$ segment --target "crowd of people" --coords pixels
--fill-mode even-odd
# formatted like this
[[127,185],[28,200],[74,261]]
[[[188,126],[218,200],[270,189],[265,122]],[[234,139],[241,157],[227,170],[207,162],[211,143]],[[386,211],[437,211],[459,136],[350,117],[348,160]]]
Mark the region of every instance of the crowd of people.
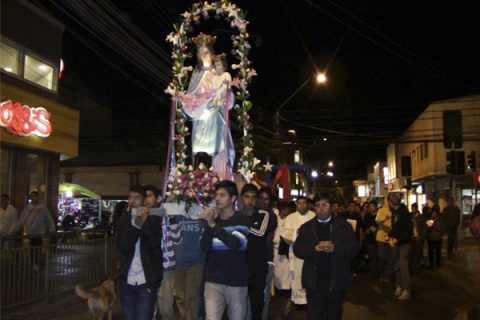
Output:
[[[438,268],[442,266],[442,238],[446,233],[448,257],[455,257],[458,240],[457,234],[461,217],[460,209],[456,206],[453,198],[449,198],[447,206],[443,210],[431,202],[420,211],[417,203],[411,204],[411,212],[405,207],[400,193],[389,193],[381,207],[374,200],[361,205],[352,201],[345,207],[325,196],[309,199],[301,196],[291,203],[276,202],[270,189],[247,184],[238,192],[236,184],[230,181],[220,181],[216,187],[215,206],[205,206],[200,219],[151,213],[153,208],[160,208],[163,200],[159,189],[152,185],[131,187],[128,192],[128,206],[120,205],[114,219],[115,236],[120,255],[118,278],[121,307],[127,319],[153,319],[158,313],[164,320],[173,319],[175,305],[182,319],[222,319],[226,310],[229,319],[267,319],[271,293],[288,296],[294,306],[307,309],[309,319],[342,319],[344,294],[357,272],[368,271],[371,277],[379,281],[396,283],[395,295],[401,300],[411,300],[410,274],[425,268]],[[1,235],[10,234],[25,226],[32,246],[41,245],[42,235],[55,230],[54,220],[35,192],[31,192],[29,202],[17,220],[17,212],[9,202],[8,195],[3,195],[1,205]],[[425,241],[428,245],[428,267],[422,264]]]
[[[138,208],[136,216],[129,213],[119,219],[116,235],[122,255],[120,278],[121,305],[128,319],[150,319],[158,311],[164,319],[172,319],[175,302],[182,319],[222,319],[226,311],[229,319],[267,319],[272,282],[277,294],[288,294],[293,306],[308,309],[309,319],[342,319],[344,292],[349,288],[356,273],[367,270],[371,277],[386,282],[396,281],[395,294],[401,300],[411,300],[410,275],[424,267],[422,263],[425,242],[428,243],[429,268],[442,267],[441,245],[444,234],[448,236],[448,256],[454,257],[457,244],[457,232],[460,222],[460,211],[451,197],[442,212],[436,204],[426,205],[421,213],[417,204],[413,203],[409,212],[400,193],[390,193],[381,207],[373,200],[362,205],[352,201],[345,208],[327,197],[310,198],[298,197],[294,203],[277,203],[270,189],[247,184],[238,192],[235,183],[223,180],[216,186],[215,207],[205,207],[201,219],[192,219],[186,216],[155,217],[148,214],[148,208],[161,205],[160,191],[152,186],[130,188],[128,204],[130,209]],[[150,191],[154,200],[146,201]]]

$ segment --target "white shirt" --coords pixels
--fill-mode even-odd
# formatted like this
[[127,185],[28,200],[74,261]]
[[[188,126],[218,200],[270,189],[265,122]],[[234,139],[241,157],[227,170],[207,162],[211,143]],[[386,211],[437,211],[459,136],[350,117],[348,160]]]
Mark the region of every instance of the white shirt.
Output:
[[[141,285],[146,283],[146,280],[141,259],[140,239],[138,239],[135,245],[135,251],[129,271],[128,270],[127,283],[130,285]],[[135,225],[134,221],[135,217],[133,215],[131,221],[132,225],[138,229],[141,229]]]
[[4,236],[8,235],[14,231],[18,216],[17,215],[17,211],[15,207],[14,207],[10,204],[5,208],[7,209],[0,208],[0,235]]

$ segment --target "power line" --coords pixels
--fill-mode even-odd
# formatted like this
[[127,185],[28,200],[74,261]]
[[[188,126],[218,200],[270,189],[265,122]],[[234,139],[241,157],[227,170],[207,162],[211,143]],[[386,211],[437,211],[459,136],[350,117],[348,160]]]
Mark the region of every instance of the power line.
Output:
[[[358,133],[349,132],[334,130],[319,127],[305,124],[290,120],[288,120],[283,117],[281,117],[283,121],[291,123],[298,126],[307,128],[319,131],[336,134],[336,135],[353,136],[363,137],[372,138],[381,138],[381,137],[374,135]],[[382,137],[385,138],[391,138],[389,137]]]
[[[331,4],[356,21],[365,26],[372,31],[398,48],[406,52],[424,64],[440,74],[445,77],[449,77],[450,76],[436,66],[426,61],[410,50],[404,46],[401,45],[372,26],[345,9],[335,2],[331,0],[326,0]],[[463,84],[458,83],[462,86]]]
[[329,17],[336,21],[367,40],[376,45],[382,48],[394,56],[403,61],[409,64],[422,69],[433,75],[438,78],[441,79],[455,87],[464,91],[469,91],[468,89],[464,88],[462,84],[459,84],[444,76],[422,66],[418,63],[387,47],[375,40],[371,37],[363,33],[354,27],[322,8],[318,5],[309,0],[304,0],[310,5]]
[[[51,0],[50,1],[54,6],[72,19],[83,28],[129,61],[135,63],[135,66],[164,85],[168,83],[170,79],[169,70],[167,60],[169,60],[167,53],[160,56],[166,61],[162,62],[150,52],[127,32],[113,17],[119,13],[112,12],[108,13],[98,5],[92,2],[65,2],[66,6],[75,12],[84,22],[75,17],[62,6]],[[140,33],[134,30],[130,32],[143,40],[142,41],[149,41],[147,36]]]

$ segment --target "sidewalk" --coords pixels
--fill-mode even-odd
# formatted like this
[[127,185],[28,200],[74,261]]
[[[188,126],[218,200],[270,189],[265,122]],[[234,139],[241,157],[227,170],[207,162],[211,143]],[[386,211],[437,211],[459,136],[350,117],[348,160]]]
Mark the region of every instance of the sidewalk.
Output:
[[[412,288],[415,292],[412,301],[401,302],[396,299],[393,294],[395,287],[393,283],[382,283],[371,279],[365,274],[361,274],[354,279],[353,288],[348,292],[344,306],[344,319],[360,320],[365,319],[454,319],[458,310],[474,308],[480,309],[480,252],[478,243],[471,237],[461,236],[459,250],[456,258],[449,260],[445,259],[444,265],[441,269],[428,270],[412,276]],[[72,291],[72,293],[56,297],[52,303],[40,302],[12,310],[1,318],[5,320],[17,320],[21,319],[38,320],[56,319],[61,320],[87,320],[92,318],[87,310],[87,302],[75,296]],[[306,319],[306,311],[285,308],[288,303],[287,299],[279,297],[274,297],[270,306],[270,319]],[[117,302],[113,318],[117,320],[123,319],[121,311]]]

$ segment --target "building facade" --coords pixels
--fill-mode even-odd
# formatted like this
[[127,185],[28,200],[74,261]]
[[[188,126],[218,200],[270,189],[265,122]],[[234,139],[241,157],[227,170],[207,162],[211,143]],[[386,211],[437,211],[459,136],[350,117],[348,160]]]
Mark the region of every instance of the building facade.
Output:
[[[470,214],[473,207],[480,199],[480,190],[476,188],[475,178],[478,173],[467,166],[467,155],[473,152],[480,156],[480,96],[476,95],[435,102],[429,105],[395,143],[390,144],[387,148],[387,157],[390,179],[389,190],[394,191],[401,191],[405,192],[409,204],[416,202],[423,206],[430,199],[444,208],[448,197],[454,197],[464,214]],[[447,153],[453,149],[444,148],[443,137],[443,112],[457,110],[461,112],[461,126],[463,145],[455,150],[465,153],[465,174],[459,175],[453,175],[447,172]],[[402,159],[405,155],[411,158],[411,176],[406,176],[402,171]]]
[[1,194],[9,194],[13,205],[20,210],[26,205],[30,191],[38,191],[41,199],[46,203],[52,214],[56,215],[59,177],[59,165],[61,160],[78,156],[79,112],[58,102],[58,82],[61,65],[62,38],[64,29],[63,25],[47,14],[26,1],[1,1],[1,42],[0,79],[1,83],[0,142],[0,190]]

